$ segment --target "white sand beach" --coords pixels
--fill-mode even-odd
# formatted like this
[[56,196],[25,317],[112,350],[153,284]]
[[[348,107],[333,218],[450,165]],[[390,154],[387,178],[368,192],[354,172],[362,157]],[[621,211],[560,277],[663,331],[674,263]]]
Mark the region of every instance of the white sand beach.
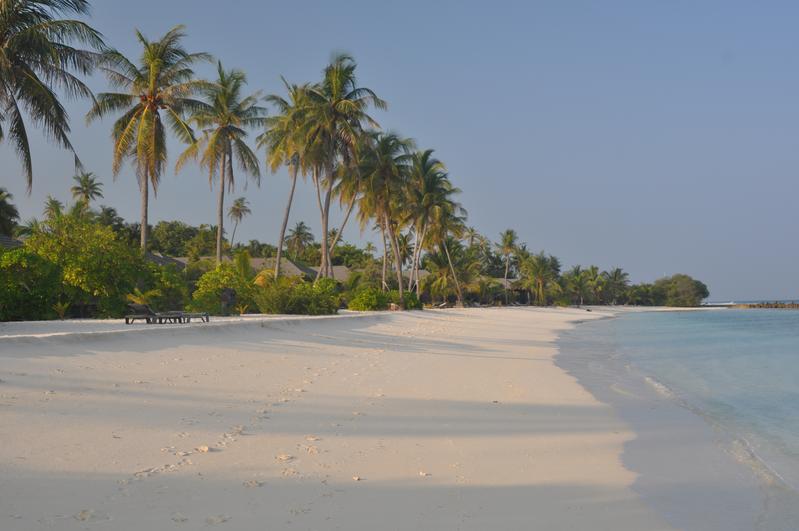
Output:
[[637,476],[620,461],[624,443],[636,436],[609,406],[603,405],[553,362],[556,335],[579,320],[602,317],[601,310],[511,308],[413,312],[319,318],[230,320],[176,327],[100,323],[4,324],[0,331],[0,527],[6,531],[48,529],[195,529],[490,530],[546,529],[641,530],[671,529],[630,489]]

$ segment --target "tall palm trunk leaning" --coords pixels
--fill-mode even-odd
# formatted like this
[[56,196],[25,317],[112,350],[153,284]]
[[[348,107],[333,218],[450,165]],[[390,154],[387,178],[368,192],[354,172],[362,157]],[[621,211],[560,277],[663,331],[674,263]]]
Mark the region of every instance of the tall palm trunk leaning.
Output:
[[288,166],[291,184],[278,239],[274,275],[277,279],[280,275],[283,249],[299,172],[305,173],[307,160],[303,155],[306,142],[304,135],[308,127],[304,117],[308,106],[306,96],[309,85],[293,85],[281,78],[288,94],[288,99],[276,94],[267,95],[266,101],[276,108],[278,113],[265,119],[266,130],[257,139],[258,147],[265,147],[267,153],[266,162],[273,174],[284,164]]
[[234,223],[234,228],[231,237],[231,246],[233,246],[238,225],[244,217],[252,213],[248,205],[248,201],[243,196],[234,201],[228,212],[228,216]]
[[140,243],[142,252],[146,252],[148,243],[149,188],[156,192],[167,157],[165,121],[178,139],[188,144],[196,142],[193,131],[183,117],[184,111],[193,107],[196,102],[190,98],[203,84],[194,78],[192,65],[201,60],[209,60],[210,56],[203,53],[188,53],[180,42],[185,36],[182,26],[175,26],[157,41],[150,41],[140,31],[135,32],[142,49],[140,60],[135,64],[116,50],[107,50],[101,55],[100,62],[111,85],[126,92],[99,93],[94,105],[87,115],[87,123],[117,111],[123,114],[114,124],[112,134],[114,145],[112,169],[116,178],[124,161],[129,160],[134,164],[141,195],[141,226]]
[[305,150],[313,160],[313,183],[316,190],[322,231],[322,239],[319,277],[332,277],[330,253],[329,226],[330,208],[340,166],[347,167],[355,159],[358,139],[363,133],[366,125],[377,127],[377,123],[365,112],[370,105],[385,110],[386,104],[370,89],[358,86],[355,76],[356,64],[350,55],[336,55],[325,69],[321,83],[307,87],[305,94],[307,98],[300,113],[305,124],[303,138]]
[[291,182],[288,200],[284,212],[284,216],[282,221],[276,253],[276,259],[274,276],[276,280],[280,275],[283,247],[293,199],[295,193],[298,173],[298,163],[295,159],[290,165]]
[[222,262],[224,239],[224,210],[225,186],[231,191],[235,190],[234,157],[240,170],[260,184],[260,167],[256,155],[246,143],[247,129],[262,127],[265,123],[266,108],[256,105],[260,97],[260,92],[243,97],[241,92],[246,84],[246,76],[243,71],[234,69],[227,72],[219,61],[217,67],[217,79],[211,83],[205,82],[200,89],[201,100],[193,103],[190,121],[202,131],[202,135],[182,153],[176,165],[176,172],[189,160],[199,160],[200,165],[208,171],[209,182],[213,187],[214,179],[218,177],[216,255],[217,265]]

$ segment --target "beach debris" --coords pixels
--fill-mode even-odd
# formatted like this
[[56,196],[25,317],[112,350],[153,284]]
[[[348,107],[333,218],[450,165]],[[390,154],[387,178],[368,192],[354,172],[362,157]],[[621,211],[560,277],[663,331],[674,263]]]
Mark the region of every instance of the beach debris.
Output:
[[320,441],[321,439],[322,438],[313,435],[309,435],[305,437],[306,442],[307,441],[312,442]]
[[295,459],[294,456],[287,454],[280,454],[276,456],[276,460],[283,462],[287,462],[291,461]]
[[425,471],[419,471],[419,475],[422,477],[430,477],[431,475],[431,474]]
[[205,522],[210,525],[215,525],[219,524],[224,523],[230,520],[230,517],[226,515],[221,514],[206,518]]
[[296,388],[295,387],[294,392],[301,393],[307,392],[302,388]]
[[74,519],[83,522],[94,522],[111,520],[110,515],[92,510],[88,509],[87,510],[83,510],[78,513],[74,515]]
[[494,404],[498,404],[501,403],[497,400],[493,400],[492,403]]
[[358,482],[363,480],[363,478],[359,476],[356,475],[352,477],[353,481],[354,481]]
[[282,470],[281,475],[284,477],[295,477],[299,476],[299,472],[295,469],[289,467]]
[[265,484],[261,481],[260,481],[252,479],[243,482],[243,486],[249,488],[257,488],[262,486]]
[[210,449],[207,445],[201,445],[197,447],[196,446],[195,450],[201,453],[207,453],[211,450]]

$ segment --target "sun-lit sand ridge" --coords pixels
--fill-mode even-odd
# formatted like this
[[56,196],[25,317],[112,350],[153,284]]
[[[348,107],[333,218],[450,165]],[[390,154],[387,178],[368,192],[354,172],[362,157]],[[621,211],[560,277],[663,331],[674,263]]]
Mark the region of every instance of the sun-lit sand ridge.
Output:
[[[118,326],[102,325],[108,334],[8,338],[23,328],[0,328],[0,397],[0,530],[69,529],[314,529],[373,530],[382,529],[491,530],[506,529],[669,529],[629,488],[636,476],[621,465],[622,443],[634,436],[613,414],[553,363],[555,334],[577,320],[602,316],[578,310],[517,308],[434,311],[337,318],[253,321],[180,328],[137,328],[117,333]],[[47,333],[42,324],[27,332]],[[69,326],[58,325],[53,330],[69,333]]]

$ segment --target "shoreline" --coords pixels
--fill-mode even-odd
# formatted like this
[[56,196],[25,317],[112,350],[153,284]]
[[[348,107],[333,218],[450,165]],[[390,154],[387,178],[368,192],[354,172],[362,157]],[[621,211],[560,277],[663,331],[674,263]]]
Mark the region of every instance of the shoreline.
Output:
[[636,437],[625,444],[622,459],[626,467],[639,474],[633,488],[637,492],[675,527],[712,531],[789,529],[785,525],[797,517],[791,503],[792,496],[776,472],[760,459],[747,442],[728,432],[656,379],[615,354],[612,344],[592,336],[602,337],[602,331],[595,326],[613,326],[607,322],[578,327],[561,335],[556,363],[570,374],[598,400],[611,406],[625,423],[636,433]]
[[623,445],[635,436],[609,406],[601,403],[554,363],[558,335],[578,321],[599,318],[606,312],[569,309],[508,308],[385,313],[378,319],[357,318],[266,320],[265,325],[165,328],[170,334],[86,334],[68,342],[57,336],[0,341],[0,523],[2,529],[84,529],[94,523],[119,530],[212,527],[223,529],[378,529],[391,522],[391,529],[519,529],[533,524],[542,529],[672,530],[634,491],[636,475],[622,464]]

